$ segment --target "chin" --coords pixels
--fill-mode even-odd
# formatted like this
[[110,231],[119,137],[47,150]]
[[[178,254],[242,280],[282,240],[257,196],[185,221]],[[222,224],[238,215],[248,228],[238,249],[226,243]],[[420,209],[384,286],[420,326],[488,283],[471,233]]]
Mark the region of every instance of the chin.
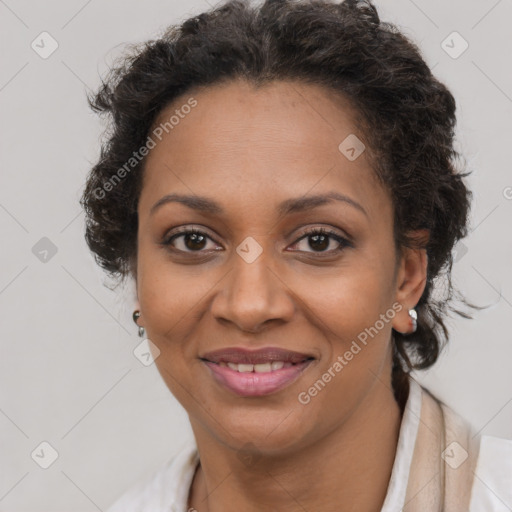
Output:
[[236,451],[256,451],[269,456],[280,454],[298,447],[302,438],[306,437],[307,424],[294,412],[290,412],[290,408],[283,407],[278,410],[267,411],[254,409],[248,411],[247,408],[236,408],[235,410],[219,413],[218,417],[222,418],[221,429],[217,423],[213,424],[209,421],[211,427],[215,432],[214,436],[225,445]]

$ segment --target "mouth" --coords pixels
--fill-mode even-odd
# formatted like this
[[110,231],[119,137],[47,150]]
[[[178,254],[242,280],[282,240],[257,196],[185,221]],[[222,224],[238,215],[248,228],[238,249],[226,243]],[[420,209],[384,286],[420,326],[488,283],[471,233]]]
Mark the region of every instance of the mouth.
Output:
[[229,348],[207,353],[200,357],[204,364],[208,367],[213,378],[225,388],[239,396],[263,396],[277,392],[294,382],[315,359],[312,355],[285,350],[274,347],[255,350],[248,350],[240,348]]

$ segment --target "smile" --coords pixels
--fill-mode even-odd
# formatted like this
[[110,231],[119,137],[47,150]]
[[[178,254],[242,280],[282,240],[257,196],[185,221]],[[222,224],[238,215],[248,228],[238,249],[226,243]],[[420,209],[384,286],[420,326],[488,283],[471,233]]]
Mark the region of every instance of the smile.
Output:
[[295,381],[314,360],[313,356],[272,347],[256,350],[248,350],[240,348],[230,348],[208,353],[200,358],[208,368],[214,380],[224,388],[239,396],[250,397],[259,397],[278,392]]

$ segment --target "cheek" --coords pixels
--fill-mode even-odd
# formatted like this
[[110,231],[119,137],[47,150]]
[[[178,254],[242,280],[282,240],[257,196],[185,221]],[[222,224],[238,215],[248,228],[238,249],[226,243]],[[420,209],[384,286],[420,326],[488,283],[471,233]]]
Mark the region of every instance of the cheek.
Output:
[[[308,316],[306,322],[312,324],[321,337],[324,357],[315,372],[313,380],[305,385],[313,385],[319,378],[329,382],[317,403],[339,402],[340,395],[344,397],[343,411],[350,409],[357,397],[362,396],[385,365],[390,346],[392,321],[395,315],[393,307],[392,278],[382,262],[379,266],[376,262],[372,265],[356,265],[328,279],[314,279],[303,277],[297,281],[297,293],[301,293],[308,306],[304,310]],[[340,411],[332,413],[336,417]]]
[[142,246],[139,253],[138,268],[137,291],[148,338],[160,349],[161,357],[156,358],[156,363],[172,391],[179,395],[180,390],[173,385],[173,379],[169,380],[162,370],[170,373],[181,382],[188,378],[193,370],[190,365],[196,364],[198,347],[197,343],[201,338],[199,332],[205,322],[204,316],[211,298],[212,289],[222,285],[222,277],[226,272],[207,264],[203,265],[178,265],[171,262],[164,249]]
[[324,323],[332,332],[341,334],[343,338],[356,335],[360,330],[374,324],[376,320],[390,308],[393,298],[392,276],[384,266],[379,264],[367,265],[355,264],[323,276],[303,274],[297,275],[294,280],[291,275],[289,283],[296,296],[301,298],[305,305],[304,312],[310,315],[312,322],[316,318],[318,323]]
[[391,288],[382,276],[386,274],[382,268],[375,267],[355,272],[347,272],[333,280],[327,280],[320,286],[315,286],[307,280],[303,282],[304,295],[307,293],[309,315],[307,322],[314,325],[322,339],[323,357],[315,371],[308,380],[304,382],[300,389],[302,400],[310,400],[303,414],[310,413],[315,409],[317,415],[324,418],[323,428],[334,427],[340,419],[348,416],[366,396],[376,379],[380,379],[389,354],[391,338],[391,325],[396,312],[392,307]]
[[170,339],[183,328],[180,327],[193,321],[196,310],[200,309],[205,297],[215,281],[211,279],[211,273],[205,270],[192,273],[177,268],[170,265],[149,265],[145,269],[143,265],[138,284],[138,295],[140,303],[149,332],[154,334],[156,340],[164,334]]

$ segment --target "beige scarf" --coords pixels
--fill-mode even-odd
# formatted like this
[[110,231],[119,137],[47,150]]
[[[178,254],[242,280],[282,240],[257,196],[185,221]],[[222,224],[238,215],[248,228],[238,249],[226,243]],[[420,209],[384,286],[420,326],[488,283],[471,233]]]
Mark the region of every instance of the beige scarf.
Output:
[[446,405],[423,388],[419,429],[415,445],[403,512],[468,512],[480,440],[469,424]]

